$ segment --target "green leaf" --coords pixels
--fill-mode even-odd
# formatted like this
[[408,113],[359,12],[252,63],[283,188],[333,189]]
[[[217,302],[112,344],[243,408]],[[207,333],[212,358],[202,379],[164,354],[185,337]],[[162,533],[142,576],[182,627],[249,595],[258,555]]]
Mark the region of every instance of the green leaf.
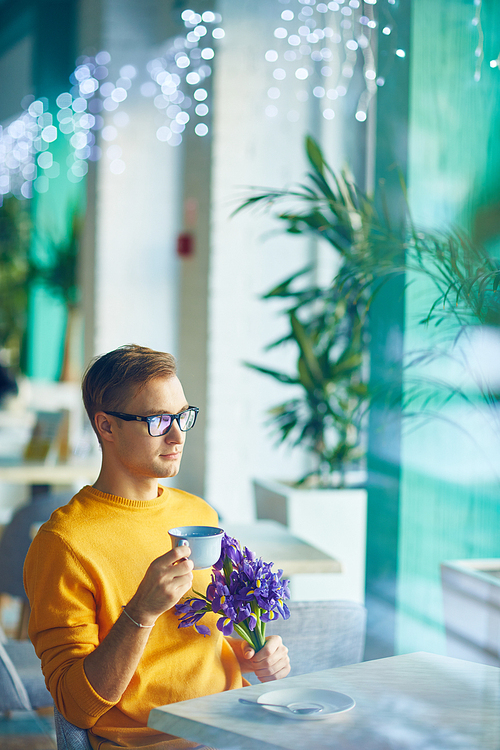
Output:
[[290,318],[291,327],[302,356],[301,358],[309,373],[310,377],[313,381],[317,382],[322,380],[322,373],[314,349],[313,341],[309,336],[306,329],[302,324],[296,315],[292,311]]
[[309,134],[306,138],[306,153],[309,160],[314,169],[320,174],[322,175],[324,170],[324,158],[321,150],[318,144]]
[[250,363],[245,362],[246,366],[259,372],[263,374],[268,375],[283,383],[290,385],[296,385],[300,384],[300,380],[292,377],[284,373]]
[[268,292],[263,295],[262,299],[265,299],[273,297],[287,297],[295,295],[295,292],[291,292],[289,288],[292,283],[305,274],[309,273],[313,270],[313,266],[309,265],[304,268],[294,273]]

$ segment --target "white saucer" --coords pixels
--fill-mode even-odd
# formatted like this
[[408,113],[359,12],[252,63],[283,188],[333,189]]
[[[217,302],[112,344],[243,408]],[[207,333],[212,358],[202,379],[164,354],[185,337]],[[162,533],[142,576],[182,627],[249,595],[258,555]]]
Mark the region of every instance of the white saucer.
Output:
[[[257,703],[274,703],[278,705],[274,706],[261,706],[266,710],[291,719],[311,721],[324,719],[330,716],[350,710],[355,706],[355,701],[347,695],[334,691],[322,689],[299,689],[289,688],[266,692],[259,696]],[[322,706],[324,710],[319,713],[309,714],[295,714],[285,708],[280,708],[279,705],[286,705],[294,703],[311,703],[311,702]]]

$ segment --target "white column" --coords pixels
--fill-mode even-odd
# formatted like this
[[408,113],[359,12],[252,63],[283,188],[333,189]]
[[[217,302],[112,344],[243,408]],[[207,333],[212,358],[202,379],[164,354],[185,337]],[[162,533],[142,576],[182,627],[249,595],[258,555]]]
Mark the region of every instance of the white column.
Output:
[[[95,194],[95,264],[94,299],[86,301],[87,309],[91,304],[94,321],[92,353],[103,353],[123,344],[136,343],[177,353],[178,262],[175,249],[179,224],[181,171],[179,150],[157,140],[155,133],[164,120],[149,98],[140,95],[140,84],[149,79],[145,64],[158,53],[158,42],[177,32],[165,22],[163,5],[155,0],[145,0],[141,3],[110,0],[101,4],[102,33],[91,38],[93,53],[100,48],[108,51],[111,55],[109,80],[116,82],[124,65],[132,65],[138,70],[127,98],[115,112],[102,112],[105,126],[115,127],[118,135],[111,141],[99,140],[104,155],[96,165]],[[107,149],[117,146],[121,149],[125,170],[120,174],[112,174]],[[129,123],[124,126],[116,116],[122,113],[129,115]]]
[[[220,0],[219,6],[226,35],[219,44],[214,85],[214,113],[212,168],[212,216],[209,294],[208,367],[208,419],[206,443],[206,497],[230,520],[248,520],[254,516],[252,481],[255,476],[288,479],[297,479],[303,469],[303,451],[275,446],[275,442],[265,424],[267,409],[293,396],[292,390],[245,367],[247,361],[281,369],[294,366],[295,350],[283,347],[265,354],[264,347],[286,331],[286,321],[279,314],[282,304],[260,301],[259,296],[306,264],[310,258],[310,246],[304,239],[272,232],[280,225],[260,212],[245,212],[231,219],[230,214],[249,192],[249,186],[284,187],[302,179],[305,171],[304,140],[311,127],[311,90],[306,103],[297,98],[297,91],[307,91],[309,86],[290,75],[279,84],[281,92],[278,101],[268,98],[268,89],[276,85],[271,64],[264,59],[267,49],[287,49],[273,35],[284,6],[277,2]],[[319,127],[329,135],[329,156],[341,161],[339,139],[332,138],[338,126],[325,120]],[[271,103],[277,106],[278,116],[270,118],[264,112]]]

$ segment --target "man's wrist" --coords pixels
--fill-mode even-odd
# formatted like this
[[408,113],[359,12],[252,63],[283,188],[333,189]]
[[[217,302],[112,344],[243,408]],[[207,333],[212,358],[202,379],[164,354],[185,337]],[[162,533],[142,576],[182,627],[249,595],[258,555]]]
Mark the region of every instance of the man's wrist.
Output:
[[136,627],[141,628],[149,629],[153,628],[156,622],[156,618],[152,624],[144,624],[139,622],[135,619],[127,612],[126,605],[122,605],[122,610],[125,615]]
[[158,617],[146,612],[140,607],[134,604],[133,600],[122,606],[123,613],[128,620],[133,622],[138,627],[150,629],[154,626]]

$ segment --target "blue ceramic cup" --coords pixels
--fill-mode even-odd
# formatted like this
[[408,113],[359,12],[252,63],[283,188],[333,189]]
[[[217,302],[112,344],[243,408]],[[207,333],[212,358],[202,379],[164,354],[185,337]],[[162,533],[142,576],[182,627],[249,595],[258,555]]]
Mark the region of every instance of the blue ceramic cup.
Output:
[[205,526],[184,526],[170,529],[168,532],[171,538],[173,547],[189,545],[192,553],[189,559],[193,561],[195,570],[210,568],[219,560],[221,553],[221,542],[224,532],[221,528]]

